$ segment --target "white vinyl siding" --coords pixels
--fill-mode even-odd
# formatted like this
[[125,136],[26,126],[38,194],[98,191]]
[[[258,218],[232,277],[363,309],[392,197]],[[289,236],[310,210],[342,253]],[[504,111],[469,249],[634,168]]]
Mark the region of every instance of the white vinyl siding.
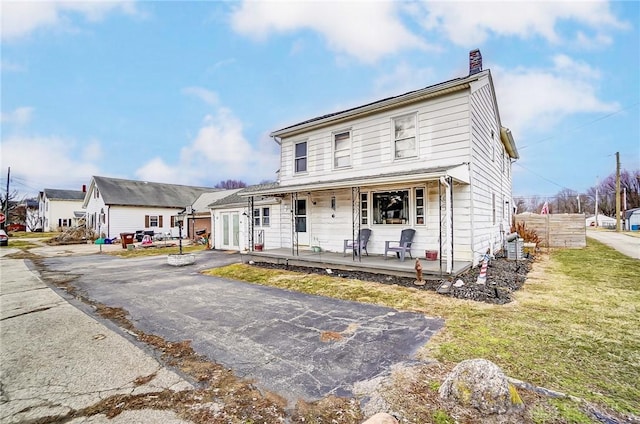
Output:
[[[281,153],[280,180],[282,185],[293,183],[315,183],[339,178],[364,177],[384,173],[403,172],[431,167],[448,166],[470,161],[470,152],[469,103],[468,92],[460,91],[432,99],[417,106],[413,105],[357,119],[350,123],[349,127],[351,148],[350,167],[335,168],[333,136],[346,131],[344,124],[316,129],[304,134],[304,139],[299,136],[281,139]],[[395,133],[393,119],[406,116],[416,116],[416,148],[417,156],[395,159],[394,144]],[[295,172],[296,153],[296,145],[302,142],[307,142],[306,172]]]

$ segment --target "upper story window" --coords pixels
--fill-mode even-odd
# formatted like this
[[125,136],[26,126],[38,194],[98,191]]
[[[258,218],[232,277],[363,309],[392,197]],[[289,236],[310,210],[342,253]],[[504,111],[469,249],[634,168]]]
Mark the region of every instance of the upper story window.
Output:
[[346,132],[334,133],[334,143],[333,147],[334,157],[334,168],[338,168],[349,167],[351,164],[351,131],[344,131]]
[[401,158],[417,156],[416,129],[416,114],[412,114],[396,118],[393,119],[394,135],[394,156],[396,159]]
[[295,144],[295,157],[294,168],[296,173],[301,173],[307,171],[307,142],[301,142]]

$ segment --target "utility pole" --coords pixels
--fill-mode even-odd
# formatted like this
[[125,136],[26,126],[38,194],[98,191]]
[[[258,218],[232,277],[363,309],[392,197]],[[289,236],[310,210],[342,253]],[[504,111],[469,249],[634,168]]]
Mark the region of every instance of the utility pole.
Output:
[[595,227],[598,227],[598,193],[599,177],[597,180],[595,195]]
[[616,190],[615,194],[616,208],[616,233],[621,231],[621,204],[620,181],[620,161],[619,152],[616,152]]
[[10,177],[10,167],[8,167],[7,180],[6,188],[5,209],[4,213],[5,217],[5,219],[3,223],[2,224],[2,228],[6,228],[6,226],[9,220],[9,199]]

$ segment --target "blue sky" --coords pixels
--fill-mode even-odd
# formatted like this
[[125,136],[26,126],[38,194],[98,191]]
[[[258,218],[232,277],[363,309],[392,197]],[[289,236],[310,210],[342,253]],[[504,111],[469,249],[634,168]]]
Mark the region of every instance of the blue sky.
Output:
[[512,129],[521,157],[514,165],[514,196],[551,196],[566,187],[582,193],[615,170],[615,152],[620,152],[623,169],[640,169],[640,1],[508,2],[387,2],[383,1],[321,2],[302,1],[238,2],[195,1],[191,2],[1,1],[1,185],[5,188],[7,168],[11,166],[11,188],[28,195],[45,188],[79,189],[95,175],[209,186],[225,179],[239,179],[249,184],[275,179],[279,153],[268,133],[294,123],[468,74],[468,51],[480,47],[485,67],[492,70],[503,125]]

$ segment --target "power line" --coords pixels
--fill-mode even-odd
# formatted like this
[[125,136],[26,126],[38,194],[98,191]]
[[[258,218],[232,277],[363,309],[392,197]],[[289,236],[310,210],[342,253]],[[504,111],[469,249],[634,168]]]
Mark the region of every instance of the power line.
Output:
[[[565,133],[574,132],[585,127],[593,124],[600,121],[608,118],[626,110],[636,106],[640,103],[637,102],[610,113],[586,122],[571,129],[565,131]],[[535,141],[523,146],[519,146],[519,150],[523,150],[530,146],[538,144],[557,138],[557,135],[553,135],[548,137]]]
[[555,185],[563,189],[575,191],[577,192],[578,191],[573,189],[562,185],[539,174],[525,167],[521,164],[518,162],[513,162],[517,165],[527,171],[550,183]]

